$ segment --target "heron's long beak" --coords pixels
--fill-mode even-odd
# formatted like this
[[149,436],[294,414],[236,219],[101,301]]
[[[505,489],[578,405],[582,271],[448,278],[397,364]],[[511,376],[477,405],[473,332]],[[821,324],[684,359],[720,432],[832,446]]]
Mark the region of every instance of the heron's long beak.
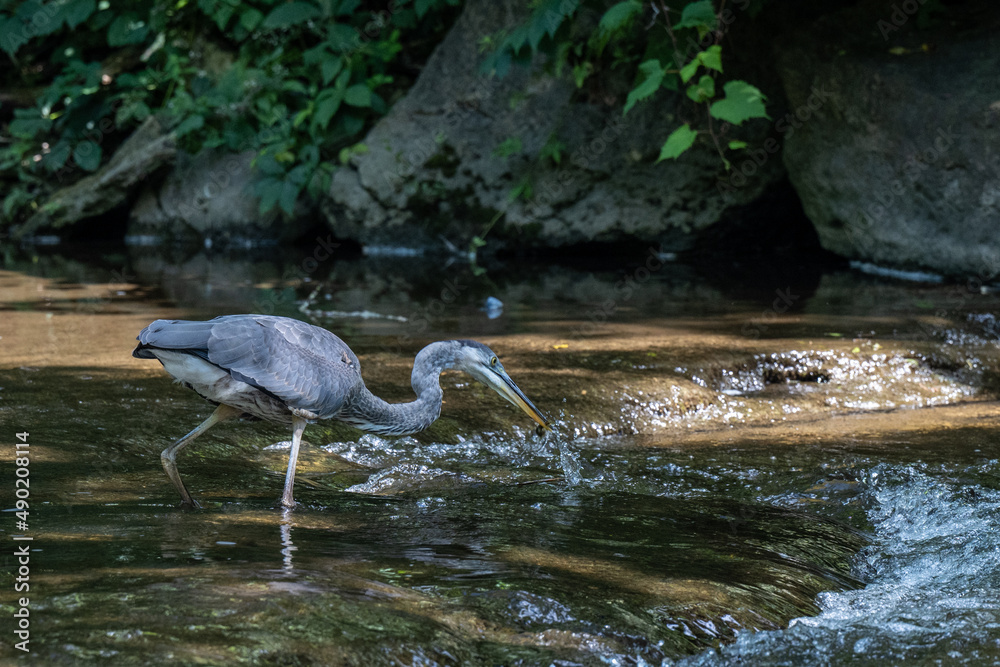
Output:
[[540,411],[534,405],[516,385],[505,372],[489,369],[492,382],[488,383],[499,395],[522,410],[542,427],[547,430],[552,430],[547,417]]

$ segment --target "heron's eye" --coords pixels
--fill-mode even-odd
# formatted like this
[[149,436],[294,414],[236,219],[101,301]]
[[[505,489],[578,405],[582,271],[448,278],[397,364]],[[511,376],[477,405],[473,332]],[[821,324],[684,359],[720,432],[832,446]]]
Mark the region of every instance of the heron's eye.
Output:
[[496,356],[493,356],[490,361],[491,366],[496,366],[498,362],[498,360]]

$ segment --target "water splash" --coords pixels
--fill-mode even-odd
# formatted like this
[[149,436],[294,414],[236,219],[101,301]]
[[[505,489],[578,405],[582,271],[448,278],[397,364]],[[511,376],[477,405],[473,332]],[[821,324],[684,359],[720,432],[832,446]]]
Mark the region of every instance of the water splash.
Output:
[[[586,463],[582,458],[580,445],[574,441],[561,441],[554,437],[534,437],[530,431],[522,431],[515,426],[513,435],[497,433],[478,434],[469,438],[457,436],[458,442],[449,444],[437,442],[422,443],[412,437],[386,438],[366,433],[356,441],[327,443],[321,449],[359,467],[373,470],[370,480],[345,489],[350,492],[384,495],[443,485],[446,479],[450,485],[459,486],[487,482],[520,482],[538,478],[539,474],[558,478],[569,486],[579,484],[584,478]],[[286,443],[278,443],[274,448]]]

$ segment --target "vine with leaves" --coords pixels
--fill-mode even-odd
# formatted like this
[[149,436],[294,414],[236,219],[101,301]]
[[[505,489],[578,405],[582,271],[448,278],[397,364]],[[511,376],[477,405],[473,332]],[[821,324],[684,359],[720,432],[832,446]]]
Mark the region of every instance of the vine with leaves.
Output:
[[[724,0],[717,6],[710,0],[691,1],[678,8],[669,7],[663,0],[626,0],[610,5],[588,0],[540,0],[524,23],[503,34],[491,36],[482,47],[490,53],[483,67],[502,77],[514,63],[527,63],[538,53],[547,54],[549,66],[558,74],[569,68],[577,87],[581,88],[601,69],[634,71],[634,83],[623,104],[623,115],[662,89],[683,91],[696,108],[703,111],[704,122],[687,121],[672,131],[661,148],[657,161],[676,159],[689,150],[699,136],[709,136],[727,171],[731,166],[728,152],[746,149],[746,143],[739,141],[724,142],[716,123],[721,122],[739,126],[750,119],[767,118],[764,93],[744,80],[719,81],[724,72],[722,40],[727,12]],[[751,0],[741,0],[746,7],[755,12]]]

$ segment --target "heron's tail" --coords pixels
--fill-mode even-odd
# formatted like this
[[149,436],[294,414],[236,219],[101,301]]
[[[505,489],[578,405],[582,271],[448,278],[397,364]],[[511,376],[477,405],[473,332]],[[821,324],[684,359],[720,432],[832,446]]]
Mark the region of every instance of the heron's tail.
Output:
[[158,349],[182,351],[207,359],[208,349],[208,343],[213,323],[202,321],[168,320],[156,320],[141,331],[137,338],[139,342],[132,354],[135,358],[152,359],[157,358],[150,349]]

